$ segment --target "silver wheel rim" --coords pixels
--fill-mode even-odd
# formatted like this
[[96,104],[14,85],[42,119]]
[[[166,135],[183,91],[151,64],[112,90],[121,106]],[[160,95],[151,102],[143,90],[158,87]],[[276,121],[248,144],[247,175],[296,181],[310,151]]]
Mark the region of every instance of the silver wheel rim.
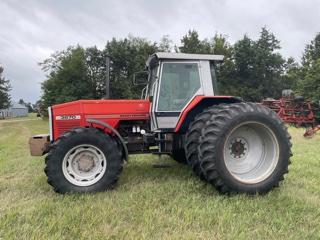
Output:
[[227,137],[224,146],[224,160],[227,168],[231,175],[239,181],[248,184],[255,184],[261,182],[269,177],[274,171],[277,165],[279,158],[279,146],[278,141],[272,130],[264,124],[256,122],[245,122],[234,128]]
[[106,158],[102,151],[96,147],[92,145],[87,144],[83,144],[72,148],[68,151],[63,160],[62,167],[63,173],[66,179],[71,183],[77,186],[81,186],[83,187],[92,185],[99,181],[103,176],[106,170],[107,163]]

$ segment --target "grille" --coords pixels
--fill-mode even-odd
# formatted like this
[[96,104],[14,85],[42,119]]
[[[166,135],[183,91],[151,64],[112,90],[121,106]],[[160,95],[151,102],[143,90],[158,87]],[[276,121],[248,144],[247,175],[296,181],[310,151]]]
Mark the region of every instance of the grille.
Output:
[[70,130],[76,127],[79,127],[80,125],[80,121],[61,121],[60,123],[60,120],[57,124],[57,128],[59,136],[65,132]]

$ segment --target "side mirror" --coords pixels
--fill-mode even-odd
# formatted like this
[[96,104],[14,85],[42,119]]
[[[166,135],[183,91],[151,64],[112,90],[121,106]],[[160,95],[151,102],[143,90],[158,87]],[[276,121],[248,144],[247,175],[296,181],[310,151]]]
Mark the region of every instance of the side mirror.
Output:
[[148,75],[149,75],[148,71],[139,71],[141,72],[136,72],[133,76],[133,84],[136,85],[146,85],[148,81]]

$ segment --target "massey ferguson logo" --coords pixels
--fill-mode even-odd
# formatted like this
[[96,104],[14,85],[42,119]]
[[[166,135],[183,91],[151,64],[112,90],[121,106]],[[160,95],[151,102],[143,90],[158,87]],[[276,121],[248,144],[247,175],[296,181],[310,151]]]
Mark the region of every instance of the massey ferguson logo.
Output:
[[81,116],[79,115],[65,115],[63,116],[56,116],[56,120],[77,120],[81,119]]

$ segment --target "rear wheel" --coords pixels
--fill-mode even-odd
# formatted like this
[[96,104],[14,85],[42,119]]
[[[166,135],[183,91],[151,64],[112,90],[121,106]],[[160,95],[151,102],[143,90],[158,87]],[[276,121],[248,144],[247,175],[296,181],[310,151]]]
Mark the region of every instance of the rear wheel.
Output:
[[238,103],[234,104],[225,105],[210,117],[203,130],[200,142],[199,155],[201,166],[206,176],[207,180],[217,188],[222,193],[238,192],[251,193],[265,193],[277,186],[283,178],[284,174],[288,172],[289,159],[291,155],[291,149],[290,137],[283,123],[274,112],[263,106],[251,103]]
[[115,140],[110,136],[94,128],[76,128],[62,135],[58,140],[54,142],[46,158],[46,163],[45,172],[48,178],[48,183],[53,186],[54,190],[59,193],[76,192],[94,192],[106,190],[114,186],[117,181],[122,169],[123,162],[122,158],[122,154]]
[[180,135],[174,134],[173,139],[172,148],[172,152],[171,157],[176,161],[180,163],[185,164],[187,163],[186,157],[185,150],[183,147],[183,139],[182,135]]
[[218,105],[206,109],[202,112],[197,115],[194,120],[190,125],[186,135],[186,141],[185,148],[187,160],[188,164],[191,166],[195,174],[200,177],[201,180],[205,180],[205,176],[203,171],[202,170],[200,165],[200,161],[198,156],[199,152],[198,151],[199,141],[201,134],[201,132],[204,127],[206,123],[214,113],[215,112],[217,111],[222,107]]

